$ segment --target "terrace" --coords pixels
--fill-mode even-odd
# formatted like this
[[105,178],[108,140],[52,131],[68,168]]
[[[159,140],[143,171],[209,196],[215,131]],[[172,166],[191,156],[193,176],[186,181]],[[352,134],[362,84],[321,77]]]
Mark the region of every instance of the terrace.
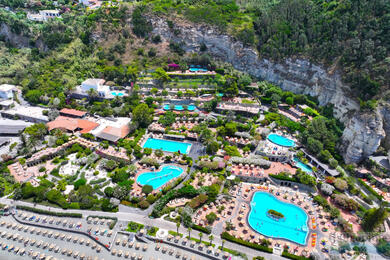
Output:
[[240,104],[229,102],[221,102],[223,103],[219,103],[216,108],[217,111],[231,111],[248,115],[258,115],[260,111],[260,106],[252,104]]

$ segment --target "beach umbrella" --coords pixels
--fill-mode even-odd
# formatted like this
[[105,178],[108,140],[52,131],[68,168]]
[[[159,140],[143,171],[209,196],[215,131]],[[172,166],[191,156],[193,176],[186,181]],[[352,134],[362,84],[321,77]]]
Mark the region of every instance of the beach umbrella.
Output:
[[67,251],[68,250],[64,248],[64,249],[61,250],[61,252],[64,256],[65,255]]
[[138,249],[140,248],[140,243],[136,243],[135,248]]
[[97,245],[95,241],[93,244],[92,242],[92,247],[93,249],[96,248]]
[[133,253],[132,258],[132,259],[136,259],[137,254],[135,253]]
[[128,251],[126,251],[124,256],[126,257],[124,258],[128,258],[130,254],[130,252]]
[[146,243],[143,247],[143,251],[145,251],[149,248],[148,247]]
[[117,254],[115,253],[117,252],[115,248],[111,251],[112,256],[113,255]]
[[77,252],[76,250],[73,254],[74,258],[77,258],[79,254],[78,250]]
[[129,248],[133,247],[134,243],[132,240],[128,245]]
[[83,244],[85,240],[83,239],[85,238],[80,238],[79,243],[82,244]]
[[35,238],[34,240],[33,238],[30,242],[30,245],[34,245],[36,242]]

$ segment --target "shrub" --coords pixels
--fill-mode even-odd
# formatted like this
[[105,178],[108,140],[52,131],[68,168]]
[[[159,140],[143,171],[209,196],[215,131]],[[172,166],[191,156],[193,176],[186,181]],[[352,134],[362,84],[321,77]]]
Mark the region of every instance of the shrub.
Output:
[[337,178],[334,183],[334,185],[337,189],[341,191],[345,191],[348,187],[348,183],[344,180],[340,178]]
[[17,204],[16,208],[22,210],[28,211],[40,214],[55,216],[60,217],[65,217],[78,218],[82,218],[82,214],[78,213],[71,213],[59,212],[49,211],[31,207],[18,205]]
[[150,205],[148,201],[147,200],[143,200],[139,202],[138,205],[141,209],[147,209]]
[[151,194],[149,193],[153,192],[153,186],[149,185],[144,185],[142,188],[142,193],[144,193],[146,195]]
[[221,234],[221,238],[231,242],[237,243],[247,247],[251,248],[268,253],[272,253],[273,251],[273,249],[262,245],[256,244],[243,240],[233,237],[233,236],[226,232],[224,232]]
[[198,225],[194,224],[190,227],[192,227],[192,229],[200,231],[207,234],[211,234],[211,228],[209,227],[205,227]]
[[203,204],[208,200],[208,196],[205,194],[201,194],[191,200],[188,205],[192,208],[194,209],[199,207],[199,206]]
[[300,256],[289,253],[287,251],[283,251],[282,256],[289,259],[298,260],[308,260],[312,258],[307,258],[303,256]]

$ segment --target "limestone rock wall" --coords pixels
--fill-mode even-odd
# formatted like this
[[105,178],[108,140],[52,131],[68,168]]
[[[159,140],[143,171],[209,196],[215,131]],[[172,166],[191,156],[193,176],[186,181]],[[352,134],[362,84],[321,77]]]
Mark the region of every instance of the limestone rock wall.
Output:
[[183,44],[182,48],[188,52],[198,52],[201,44],[205,44],[209,53],[214,57],[232,64],[236,69],[276,84],[286,91],[314,96],[318,98],[320,105],[325,105],[329,103],[334,104],[334,116],[342,121],[346,126],[342,139],[341,148],[344,152],[343,156],[347,163],[358,162],[376,151],[383,139],[390,147],[390,114],[381,107],[374,113],[361,113],[359,105],[351,96],[349,87],[343,84],[339,72],[329,73],[326,69],[307,60],[301,59],[288,59],[280,63],[276,63],[260,57],[254,49],[245,46],[230,36],[223,34],[208,26],[183,23],[176,27],[176,33],[169,27],[164,19],[153,17],[151,21],[153,25],[153,34],[158,34],[166,41],[172,41]]

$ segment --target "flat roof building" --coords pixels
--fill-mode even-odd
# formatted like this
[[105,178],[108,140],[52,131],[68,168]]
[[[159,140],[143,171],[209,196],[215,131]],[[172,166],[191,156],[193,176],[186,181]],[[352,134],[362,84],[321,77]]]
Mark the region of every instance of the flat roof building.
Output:
[[4,84],[0,85],[0,98],[3,99],[9,99],[13,98],[13,94],[16,89],[16,86],[7,84]]
[[10,109],[9,110],[1,111],[1,115],[6,118],[15,119],[19,119],[35,123],[46,123],[49,121],[47,116],[43,115],[43,113],[44,109],[40,107],[30,106],[24,106],[20,105]]
[[1,118],[3,119],[0,119],[0,136],[16,136],[20,134],[25,128],[31,125],[32,124],[21,120],[17,120],[5,119]]

